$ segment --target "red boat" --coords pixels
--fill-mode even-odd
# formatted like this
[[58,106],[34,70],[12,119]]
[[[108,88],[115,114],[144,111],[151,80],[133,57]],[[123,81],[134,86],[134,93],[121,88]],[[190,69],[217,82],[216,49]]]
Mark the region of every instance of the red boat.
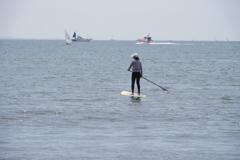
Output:
[[139,42],[148,43],[152,43],[153,41],[151,37],[150,38],[149,34],[145,37],[143,38],[145,39],[138,39]]

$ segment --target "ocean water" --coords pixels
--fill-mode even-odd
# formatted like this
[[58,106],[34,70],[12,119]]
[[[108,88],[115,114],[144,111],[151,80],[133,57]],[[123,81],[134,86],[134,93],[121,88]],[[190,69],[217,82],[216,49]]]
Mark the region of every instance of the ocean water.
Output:
[[[75,43],[66,46],[64,41],[38,40],[0,40],[0,159],[7,160],[33,160],[58,159],[67,160],[71,159],[92,160],[144,160],[148,159],[157,160],[240,160],[240,42],[158,42],[154,44],[136,44],[136,41],[92,41],[88,43]],[[135,98],[119,95],[122,90],[130,91],[131,75],[127,70],[132,60],[131,56],[135,52],[139,54],[143,67],[143,76],[169,90],[171,94],[166,94],[162,89],[141,78],[141,92],[149,96],[145,98]]]

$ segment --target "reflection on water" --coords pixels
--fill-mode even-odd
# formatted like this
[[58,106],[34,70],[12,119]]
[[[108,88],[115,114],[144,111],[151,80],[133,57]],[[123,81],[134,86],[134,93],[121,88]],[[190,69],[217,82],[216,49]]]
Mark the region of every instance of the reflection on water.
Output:
[[132,97],[134,96],[130,97],[131,98],[131,102],[136,103],[141,103],[141,97]]

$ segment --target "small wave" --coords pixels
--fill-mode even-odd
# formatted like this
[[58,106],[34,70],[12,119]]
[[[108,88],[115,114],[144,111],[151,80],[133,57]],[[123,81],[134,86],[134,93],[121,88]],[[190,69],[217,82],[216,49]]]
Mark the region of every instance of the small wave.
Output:
[[176,45],[176,43],[168,42],[157,42],[149,43],[139,42],[135,43],[138,44],[153,44],[157,45],[155,44],[166,45]]
[[163,43],[158,42],[160,43],[149,43],[152,44],[157,44],[170,45],[175,45],[177,43],[167,42],[161,42]]
[[224,97],[218,97],[214,99],[216,99],[229,100],[231,100],[231,97],[227,95],[222,96]]

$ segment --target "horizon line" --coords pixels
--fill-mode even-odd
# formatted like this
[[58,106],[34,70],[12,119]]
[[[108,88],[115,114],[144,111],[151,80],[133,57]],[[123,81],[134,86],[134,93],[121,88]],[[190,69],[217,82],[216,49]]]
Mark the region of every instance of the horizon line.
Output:
[[[0,40],[63,40],[63,41],[66,39],[54,38],[21,38],[5,37],[0,37]],[[240,40],[228,40],[230,39],[222,40],[218,40],[212,39],[214,40],[152,40],[155,41],[165,41],[169,42],[174,41],[179,41],[198,42],[205,41],[214,42],[212,41],[219,42],[236,42],[240,41]],[[114,40],[108,39],[92,39],[92,41],[137,41],[137,39],[135,40],[131,40],[115,39]]]

